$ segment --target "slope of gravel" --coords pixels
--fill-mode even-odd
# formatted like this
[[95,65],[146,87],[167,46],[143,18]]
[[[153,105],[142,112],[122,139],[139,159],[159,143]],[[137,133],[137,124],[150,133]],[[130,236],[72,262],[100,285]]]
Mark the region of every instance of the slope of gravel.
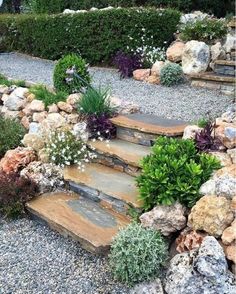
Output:
[[108,264],[106,258],[93,255],[82,249],[79,244],[69,239],[64,238],[47,227],[26,218],[13,221],[5,221],[0,219],[0,293],[3,294],[48,294],[52,293],[59,294],[126,294],[130,291],[122,285],[114,282],[109,272]]
[[[190,121],[195,121],[201,118],[209,116],[213,118],[222,113],[228,106],[232,104],[232,97],[222,95],[217,92],[199,88],[194,88],[187,84],[185,84],[170,88],[158,85],[152,85],[136,81],[132,79],[120,79],[116,70],[102,68],[89,68],[93,77],[93,81],[96,86],[100,85],[111,89],[112,94],[126,101],[133,102],[141,106],[143,112],[155,114],[162,117],[169,118],[180,119]],[[45,84],[52,85],[52,75],[55,62],[40,59],[36,59],[31,57],[14,53],[9,54],[0,54],[0,72],[16,79],[23,79]]]

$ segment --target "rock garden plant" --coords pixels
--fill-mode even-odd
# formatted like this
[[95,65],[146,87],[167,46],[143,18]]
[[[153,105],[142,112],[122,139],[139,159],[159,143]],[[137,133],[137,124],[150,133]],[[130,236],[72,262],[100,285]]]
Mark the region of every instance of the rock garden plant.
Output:
[[160,74],[160,80],[162,85],[170,87],[171,86],[176,85],[182,82],[183,80],[183,71],[180,65],[173,63],[168,63],[161,69]]
[[134,223],[120,231],[113,241],[111,247],[111,252],[109,257],[111,269],[115,278],[122,282],[132,285],[136,283],[151,279],[161,274],[162,268],[164,266],[168,256],[167,245],[160,233],[152,229],[145,229],[140,224]]

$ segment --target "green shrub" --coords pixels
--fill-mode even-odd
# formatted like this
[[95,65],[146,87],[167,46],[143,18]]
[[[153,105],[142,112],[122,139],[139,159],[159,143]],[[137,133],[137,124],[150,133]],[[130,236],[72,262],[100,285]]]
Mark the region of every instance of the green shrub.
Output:
[[183,82],[183,71],[181,66],[177,64],[173,63],[167,63],[161,70],[160,74],[160,78],[161,84],[162,84],[169,87],[170,86],[179,84],[182,80]]
[[210,19],[206,18],[202,20],[198,20],[194,22],[189,22],[182,27],[181,32],[181,38],[185,41],[195,40],[207,42],[212,41],[216,39],[220,39],[227,35],[227,26],[225,21],[216,19]]
[[0,85],[11,86],[11,85],[15,85],[19,87],[25,87],[25,81],[23,80],[8,80],[4,75],[0,74]]
[[10,50],[15,50],[36,56],[55,60],[71,52],[78,53],[91,64],[106,64],[111,63],[115,55],[119,50],[126,51],[127,47],[135,49],[139,44],[133,48],[133,42],[129,37],[140,40],[140,47],[142,43],[140,36],[144,27],[147,36],[153,36],[153,38],[149,38],[151,43],[147,45],[159,47],[163,47],[164,42],[170,42],[176,32],[180,17],[180,12],[173,10],[168,10],[158,11],[154,9],[116,9],[106,11],[99,11],[69,15],[24,15],[14,16],[0,15],[0,29],[2,40],[0,47]]
[[95,115],[100,116],[104,114],[109,115],[107,116],[112,116],[116,109],[112,106],[109,97],[109,90],[107,89],[102,89],[100,88],[97,90],[91,87],[89,87],[85,93],[82,96],[78,103],[78,112],[82,114],[89,115]]
[[152,149],[152,154],[145,157],[142,162],[142,173],[137,179],[140,194],[140,198],[143,202],[143,206],[146,211],[152,209],[156,204],[169,205],[177,201],[189,207],[193,206],[199,198],[199,189],[201,185],[209,179],[214,170],[220,168],[220,163],[215,157],[205,153],[197,153],[194,142],[191,140],[183,140],[171,138],[159,137]]
[[111,252],[109,258],[111,267],[114,277],[122,282],[132,285],[136,283],[151,279],[161,273],[161,267],[165,264],[168,255],[167,246],[160,233],[155,230],[142,228],[140,224],[133,223],[118,233],[111,246]]
[[67,81],[67,75],[66,71],[72,68],[73,67],[76,73],[77,74],[88,84],[91,80],[87,67],[85,60],[80,57],[79,55],[73,54],[69,54],[60,59],[56,65],[53,78],[54,80],[54,87],[55,87],[57,91],[63,91],[69,93],[80,92],[81,88],[86,85],[81,80],[72,78],[70,82]]
[[49,105],[56,104],[61,101],[65,101],[67,97],[67,94],[63,92],[59,92],[55,93],[50,92],[45,86],[41,85],[37,85],[30,88],[30,92],[34,94],[37,100],[42,100],[47,108]]
[[31,0],[29,3],[29,5],[31,9],[32,12],[39,13],[58,13],[62,12],[65,8],[65,1],[63,0]]
[[0,114],[0,158],[4,156],[4,155],[8,150],[13,149],[20,145],[21,145],[21,141],[26,132],[24,128],[18,121],[7,118],[3,118]]

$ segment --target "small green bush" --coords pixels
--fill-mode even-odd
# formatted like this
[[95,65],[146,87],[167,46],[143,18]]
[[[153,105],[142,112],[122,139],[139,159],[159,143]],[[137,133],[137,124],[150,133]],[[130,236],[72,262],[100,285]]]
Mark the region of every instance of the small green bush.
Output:
[[69,54],[60,59],[55,68],[54,73],[53,80],[54,78],[54,85],[57,91],[61,91],[69,93],[79,92],[84,85],[85,87],[85,85],[81,80],[77,79],[71,79],[70,83],[67,79],[67,70],[72,68],[73,67],[75,71],[85,82],[89,83],[91,80],[87,67],[85,60],[80,57],[79,55],[73,54]]
[[0,158],[4,156],[4,155],[8,150],[13,149],[21,145],[21,141],[25,135],[26,131],[24,128],[18,121],[7,118],[3,118],[0,114]]
[[109,257],[110,261],[110,264],[114,277],[122,282],[132,285],[136,283],[151,279],[161,273],[161,267],[165,264],[168,255],[167,246],[160,233],[152,229],[145,229],[139,224],[133,223],[118,233],[111,246],[111,252]]
[[200,197],[199,192],[200,186],[209,179],[214,170],[220,168],[220,163],[215,157],[205,153],[198,153],[194,143],[192,140],[183,140],[164,137],[159,137],[152,148],[152,154],[145,157],[142,162],[142,170],[141,175],[137,177],[137,181],[140,193],[140,199],[143,203],[143,207],[146,211],[151,209],[156,205],[170,205],[177,201],[189,207],[192,207]]
[[82,96],[78,103],[78,112],[85,115],[95,115],[99,116],[103,115],[112,116],[116,110],[111,104],[111,102],[109,98],[109,90],[107,89],[102,89],[100,88],[97,90],[91,87],[89,87],[85,93]]
[[63,92],[59,92],[55,93],[50,92],[45,86],[41,85],[37,85],[30,88],[30,92],[34,94],[37,100],[39,100],[43,101],[46,107],[55,103],[56,104],[61,101],[65,101],[67,97],[67,94]]
[[160,74],[160,78],[161,84],[169,87],[170,86],[176,85],[183,81],[183,71],[181,66],[177,64],[173,63],[168,63],[162,68]]
[[181,38],[185,41],[197,40],[198,41],[210,42],[216,39],[220,39],[227,35],[227,26],[225,21],[217,19],[210,19],[206,18],[202,20],[198,20],[194,22],[189,22],[182,27],[181,32]]

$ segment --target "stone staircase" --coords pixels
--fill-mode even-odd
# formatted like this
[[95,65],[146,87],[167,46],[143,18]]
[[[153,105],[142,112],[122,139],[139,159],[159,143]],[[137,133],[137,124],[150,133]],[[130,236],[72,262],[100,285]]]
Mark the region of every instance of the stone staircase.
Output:
[[[235,96],[235,88],[236,80],[235,76],[236,72],[236,47],[233,47],[228,55],[228,60],[216,60],[214,64],[214,72],[208,72],[192,75],[190,76],[191,80],[191,85],[197,87],[201,87],[210,89],[217,90],[221,93],[226,95]],[[235,18],[229,24],[230,29],[235,33]]]
[[150,153],[150,147],[152,143],[158,136],[163,135],[174,137],[181,136],[187,123],[180,121],[164,119],[154,116],[139,114],[115,117],[111,120],[117,126],[117,138],[111,141],[109,145],[105,142],[89,142],[95,148],[98,155],[96,162],[87,164],[85,172],[81,172],[76,166],[71,166],[64,169],[64,179],[68,182],[69,188],[69,192],[58,192],[42,195],[31,201],[27,205],[28,211],[36,218],[41,221],[45,222],[53,229],[65,236],[69,236],[80,242],[82,247],[89,251],[96,253],[106,253],[109,248],[112,239],[117,233],[120,228],[125,226],[130,223],[129,208],[139,210],[143,204],[138,200],[138,192],[135,177],[140,171],[140,160]]

